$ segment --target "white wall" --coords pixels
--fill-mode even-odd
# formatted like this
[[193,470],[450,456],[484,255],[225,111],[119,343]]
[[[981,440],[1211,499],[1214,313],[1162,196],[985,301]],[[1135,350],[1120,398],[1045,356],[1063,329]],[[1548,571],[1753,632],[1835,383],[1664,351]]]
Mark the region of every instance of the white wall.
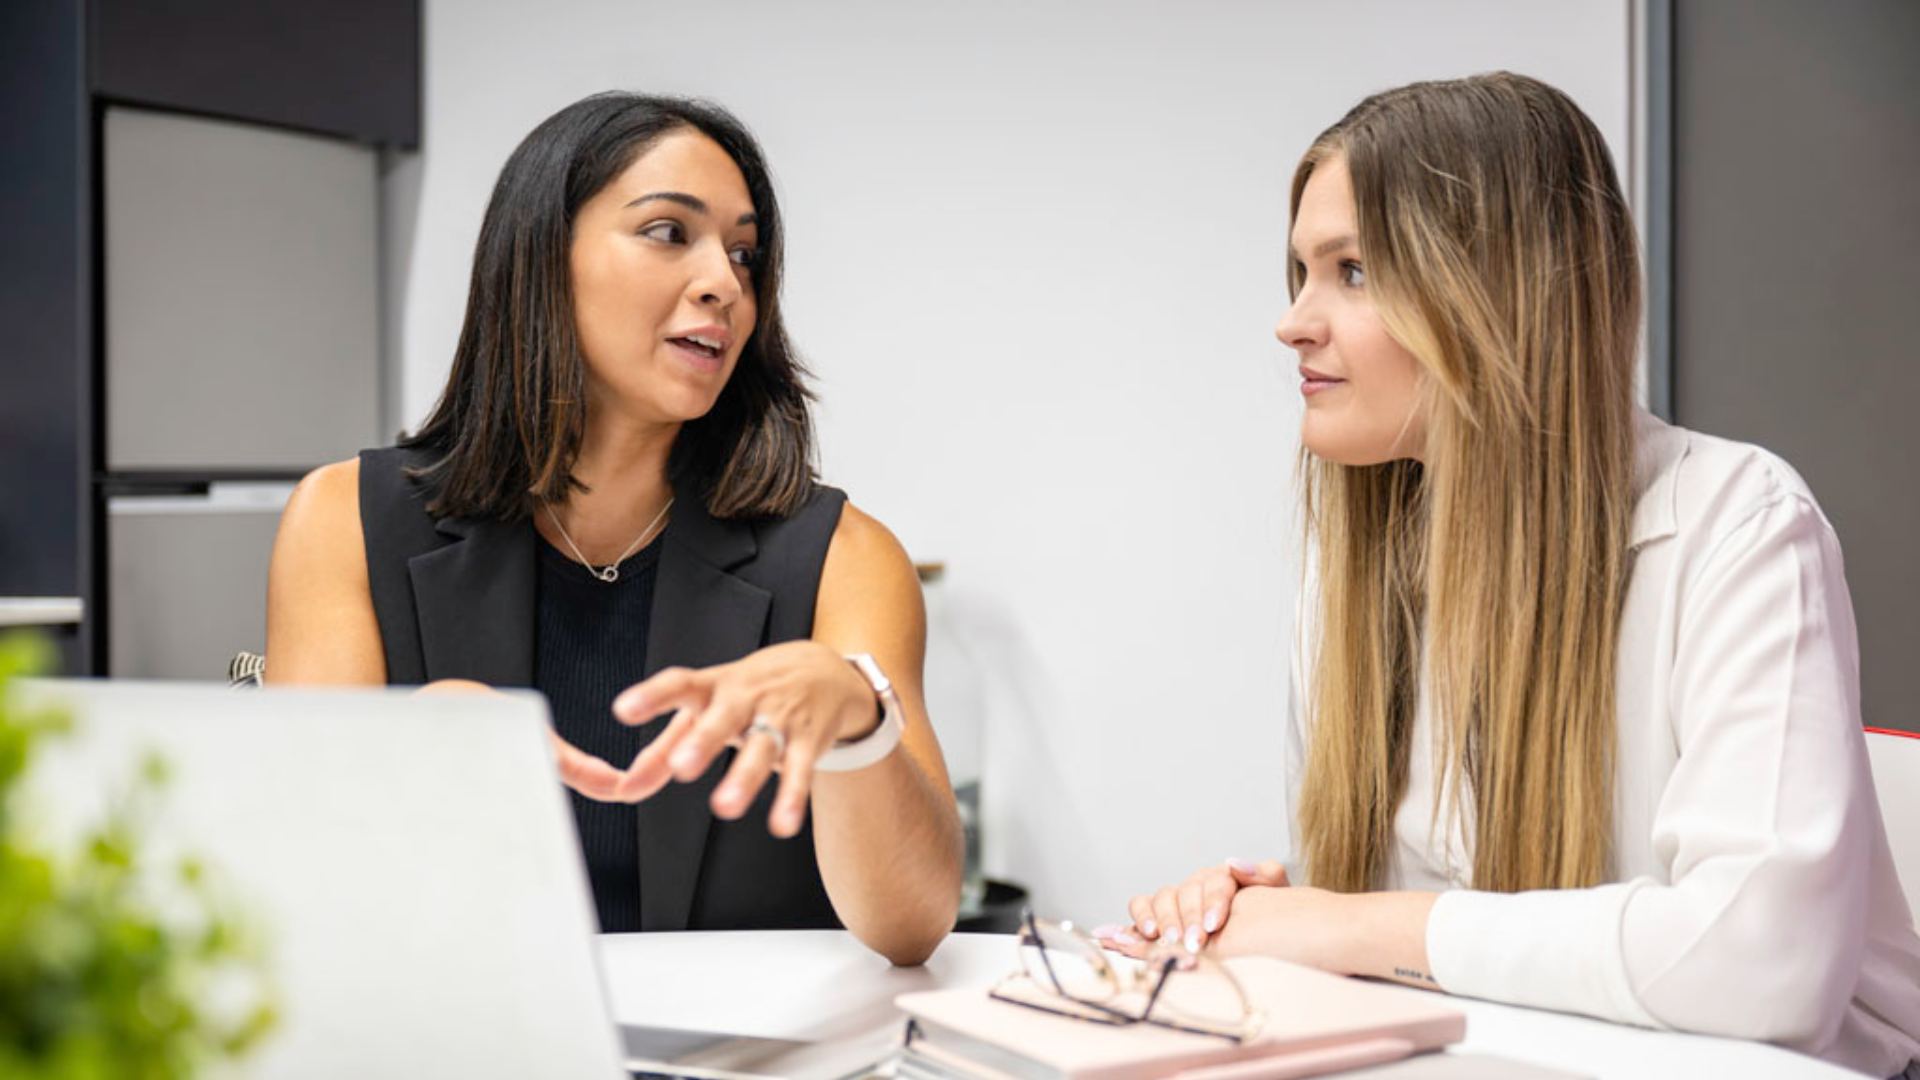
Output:
[[1046,911],[1104,920],[1127,896],[1229,855],[1277,855],[1287,832],[1275,779],[1298,548],[1291,471],[1300,408],[1290,354],[1270,334],[1283,309],[1286,182],[1305,144],[1366,93],[1406,82],[1506,67],[1556,83],[1588,109],[1620,154],[1628,142],[1627,0],[1581,2],[968,4],[724,2],[667,5],[595,0],[440,0],[426,5],[424,149],[389,172],[390,276],[401,422],[417,423],[437,395],[458,333],[472,244],[491,184],[512,146],[545,115],[590,92],[611,88],[710,95],[741,115],[765,142],[790,224],[788,306],[793,334],[818,374],[824,475],[896,530],[916,558],[947,560],[951,624],[985,671],[987,866],[1032,886]]

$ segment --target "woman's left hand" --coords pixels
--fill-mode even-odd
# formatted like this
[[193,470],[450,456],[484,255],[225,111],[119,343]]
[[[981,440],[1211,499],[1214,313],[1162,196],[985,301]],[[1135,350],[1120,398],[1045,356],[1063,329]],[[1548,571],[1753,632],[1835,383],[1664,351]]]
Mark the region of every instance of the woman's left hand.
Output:
[[[1343,974],[1353,973],[1353,963],[1341,944],[1351,937],[1353,895],[1304,886],[1247,886],[1233,894],[1228,915],[1206,947],[1215,954],[1226,956],[1257,954],[1275,957]],[[1127,935],[1102,937],[1104,947],[1140,959],[1162,947]]]
[[794,641],[764,648],[734,662],[701,669],[668,668],[622,692],[612,704],[615,717],[628,725],[648,724],[671,712],[666,728],[633,761],[616,789],[615,798],[629,802],[643,801],[672,781],[686,782],[700,778],[727,745],[740,748],[729,771],[713,791],[710,804],[715,815],[730,820],[743,816],[773,772],[781,772],[780,786],[769,817],[769,830],[778,837],[793,837],[804,823],[815,761],[837,741],[861,737],[879,722],[879,706],[871,686],[843,656],[817,641]]

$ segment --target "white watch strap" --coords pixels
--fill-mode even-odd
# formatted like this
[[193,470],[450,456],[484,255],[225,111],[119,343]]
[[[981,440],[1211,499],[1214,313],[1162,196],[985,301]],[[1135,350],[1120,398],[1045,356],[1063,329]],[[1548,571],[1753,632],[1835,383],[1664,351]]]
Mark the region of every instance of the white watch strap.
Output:
[[869,654],[855,654],[847,657],[848,662],[872,685],[881,713],[881,720],[875,729],[856,740],[837,744],[823,753],[815,762],[816,772],[843,772],[861,769],[880,761],[893,751],[900,743],[903,730],[903,712],[899,698],[890,681]]

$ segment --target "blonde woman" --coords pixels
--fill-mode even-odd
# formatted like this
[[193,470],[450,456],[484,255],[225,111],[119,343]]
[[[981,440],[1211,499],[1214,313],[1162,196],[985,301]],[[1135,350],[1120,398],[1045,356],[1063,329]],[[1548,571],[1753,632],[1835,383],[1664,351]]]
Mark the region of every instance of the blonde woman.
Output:
[[1308,148],[1291,185],[1290,306],[1276,333],[1301,359],[1308,580],[1302,591],[1287,779],[1295,807],[1292,859],[1212,867],[1130,904],[1131,924],[1098,931],[1110,946],[1136,954],[1157,946],[1269,954],[1327,969],[1634,1024],[1773,1041],[1882,1078],[1904,1072],[1920,1046],[1920,951],[1876,807],[1862,742],[1855,630],[1837,539],[1802,479],[1767,451],[1667,426],[1633,405],[1639,292],[1634,233],[1601,136],[1568,97],[1530,78],[1498,74],[1394,89],[1365,100]]

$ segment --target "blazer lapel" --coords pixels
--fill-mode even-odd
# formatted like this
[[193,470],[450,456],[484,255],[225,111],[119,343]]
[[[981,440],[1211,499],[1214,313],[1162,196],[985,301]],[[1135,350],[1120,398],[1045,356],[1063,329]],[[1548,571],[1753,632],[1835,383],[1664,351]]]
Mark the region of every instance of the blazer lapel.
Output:
[[[737,660],[762,645],[772,597],[769,591],[728,572],[757,554],[757,545],[749,526],[712,519],[697,494],[684,492],[663,540],[648,631],[645,671],[649,676],[669,666],[704,667]],[[671,783],[638,806],[642,930],[686,930],[712,817],[708,798],[732,759],[731,751],[722,754],[704,775],[692,783]]]
[[535,568],[532,527],[525,522],[509,523],[489,520],[446,519],[436,522],[436,530],[455,541],[408,561],[427,681],[459,677],[502,687],[530,687],[534,674]]

